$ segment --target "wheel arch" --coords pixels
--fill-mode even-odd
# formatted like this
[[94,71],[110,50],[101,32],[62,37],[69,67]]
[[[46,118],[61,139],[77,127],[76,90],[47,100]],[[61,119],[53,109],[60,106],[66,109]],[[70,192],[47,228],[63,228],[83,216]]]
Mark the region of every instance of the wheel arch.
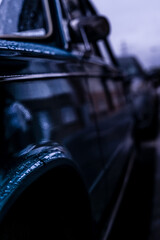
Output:
[[[88,225],[91,230],[92,221],[89,197],[82,177],[78,167],[72,159],[70,155],[65,148],[57,144],[44,144],[46,145],[35,146],[30,150],[24,153],[20,154],[20,164],[10,171],[0,191],[0,211],[1,209],[0,218],[2,226],[4,220],[4,223],[13,211],[17,216],[20,211],[28,206],[29,210],[34,211],[36,210],[39,216],[38,211],[44,208],[49,212],[52,208],[54,203],[61,211],[66,211],[66,214],[72,214],[80,220],[86,221],[86,226],[84,223],[84,228]],[[24,219],[28,213],[24,211]],[[52,199],[54,202],[52,205]]]

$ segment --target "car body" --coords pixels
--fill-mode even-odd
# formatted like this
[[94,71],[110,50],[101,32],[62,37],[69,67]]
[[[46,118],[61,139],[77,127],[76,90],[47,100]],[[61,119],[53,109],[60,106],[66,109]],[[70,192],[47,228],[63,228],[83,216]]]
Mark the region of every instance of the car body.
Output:
[[[0,105],[1,123],[0,186],[0,233],[1,239],[34,239],[40,237],[47,239],[52,235],[56,239],[92,239],[98,236],[104,216],[108,223],[114,219],[115,211],[118,207],[132,167],[135,155],[135,148],[133,136],[133,129],[134,121],[131,109],[126,100],[123,88],[123,76],[118,69],[106,63],[102,54],[101,49],[107,52],[106,37],[95,27],[101,25],[108,29],[104,18],[99,18],[91,3],[87,1],[70,0],[66,1],[46,1],[38,1],[42,4],[39,11],[45,13],[43,21],[36,17],[37,1],[32,1],[33,5],[29,5],[29,1],[23,1],[23,6],[20,10],[19,30],[10,31],[10,25],[1,31],[0,42],[0,83],[1,101]],[[31,10],[33,19],[26,27],[24,19]],[[14,1],[2,1],[9,4]],[[95,35],[92,43],[91,35]],[[10,6],[7,11],[12,11]],[[12,25],[12,20],[7,23]],[[7,16],[4,22],[8,21]]]

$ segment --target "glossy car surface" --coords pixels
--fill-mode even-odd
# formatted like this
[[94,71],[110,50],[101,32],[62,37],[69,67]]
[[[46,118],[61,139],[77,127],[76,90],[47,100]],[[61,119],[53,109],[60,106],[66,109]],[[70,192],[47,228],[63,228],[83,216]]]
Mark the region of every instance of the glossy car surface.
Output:
[[[45,37],[31,35],[28,39],[25,35],[26,27],[24,33],[15,36],[12,32],[2,34],[0,42],[0,83],[1,101],[0,106],[1,136],[0,141],[1,150],[0,161],[1,165],[0,190],[0,216],[1,226],[0,233],[1,239],[34,239],[40,237],[49,239],[51,235],[56,239],[92,239],[98,232],[98,227],[104,216],[109,221],[123,185],[124,180],[132,166],[135,151],[132,137],[133,124],[134,120],[130,107],[127,103],[123,88],[123,78],[120,72],[110,64],[105,63],[104,55],[108,53],[107,46],[107,39],[91,25],[88,17],[97,16],[96,12],[89,1],[45,1],[50,12],[53,32],[47,33]],[[68,17],[70,21],[79,18],[82,37],[68,27]],[[94,24],[105,24],[104,19],[95,17]],[[97,34],[94,41],[84,38],[93,33]],[[29,1],[24,1],[23,12],[25,7],[29,10]],[[41,9],[46,11],[46,6]],[[110,56],[112,61],[114,56]]]

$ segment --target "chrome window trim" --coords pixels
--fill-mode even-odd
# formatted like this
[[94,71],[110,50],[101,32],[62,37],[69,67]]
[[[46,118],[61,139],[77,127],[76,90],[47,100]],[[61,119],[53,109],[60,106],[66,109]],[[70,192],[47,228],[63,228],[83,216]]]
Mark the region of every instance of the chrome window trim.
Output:
[[120,74],[120,76],[116,74],[112,73],[106,73],[106,74],[98,72],[86,73],[88,72],[79,72],[69,73],[63,72],[65,73],[43,73],[33,74],[19,75],[1,76],[0,77],[0,85],[5,83],[16,82],[36,81],[45,80],[51,80],[59,78],[67,78],[71,77],[82,78],[108,78],[106,79],[113,78],[117,78],[122,76]]

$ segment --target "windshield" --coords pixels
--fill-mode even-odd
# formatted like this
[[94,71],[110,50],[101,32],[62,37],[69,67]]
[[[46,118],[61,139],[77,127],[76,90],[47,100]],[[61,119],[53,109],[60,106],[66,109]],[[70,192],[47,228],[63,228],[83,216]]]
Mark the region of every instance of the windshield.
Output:
[[4,38],[7,37],[28,37],[32,38],[37,37],[45,37],[49,34],[51,33],[51,22],[48,7],[48,2],[47,0],[41,1],[43,0],[0,0],[0,37]]

